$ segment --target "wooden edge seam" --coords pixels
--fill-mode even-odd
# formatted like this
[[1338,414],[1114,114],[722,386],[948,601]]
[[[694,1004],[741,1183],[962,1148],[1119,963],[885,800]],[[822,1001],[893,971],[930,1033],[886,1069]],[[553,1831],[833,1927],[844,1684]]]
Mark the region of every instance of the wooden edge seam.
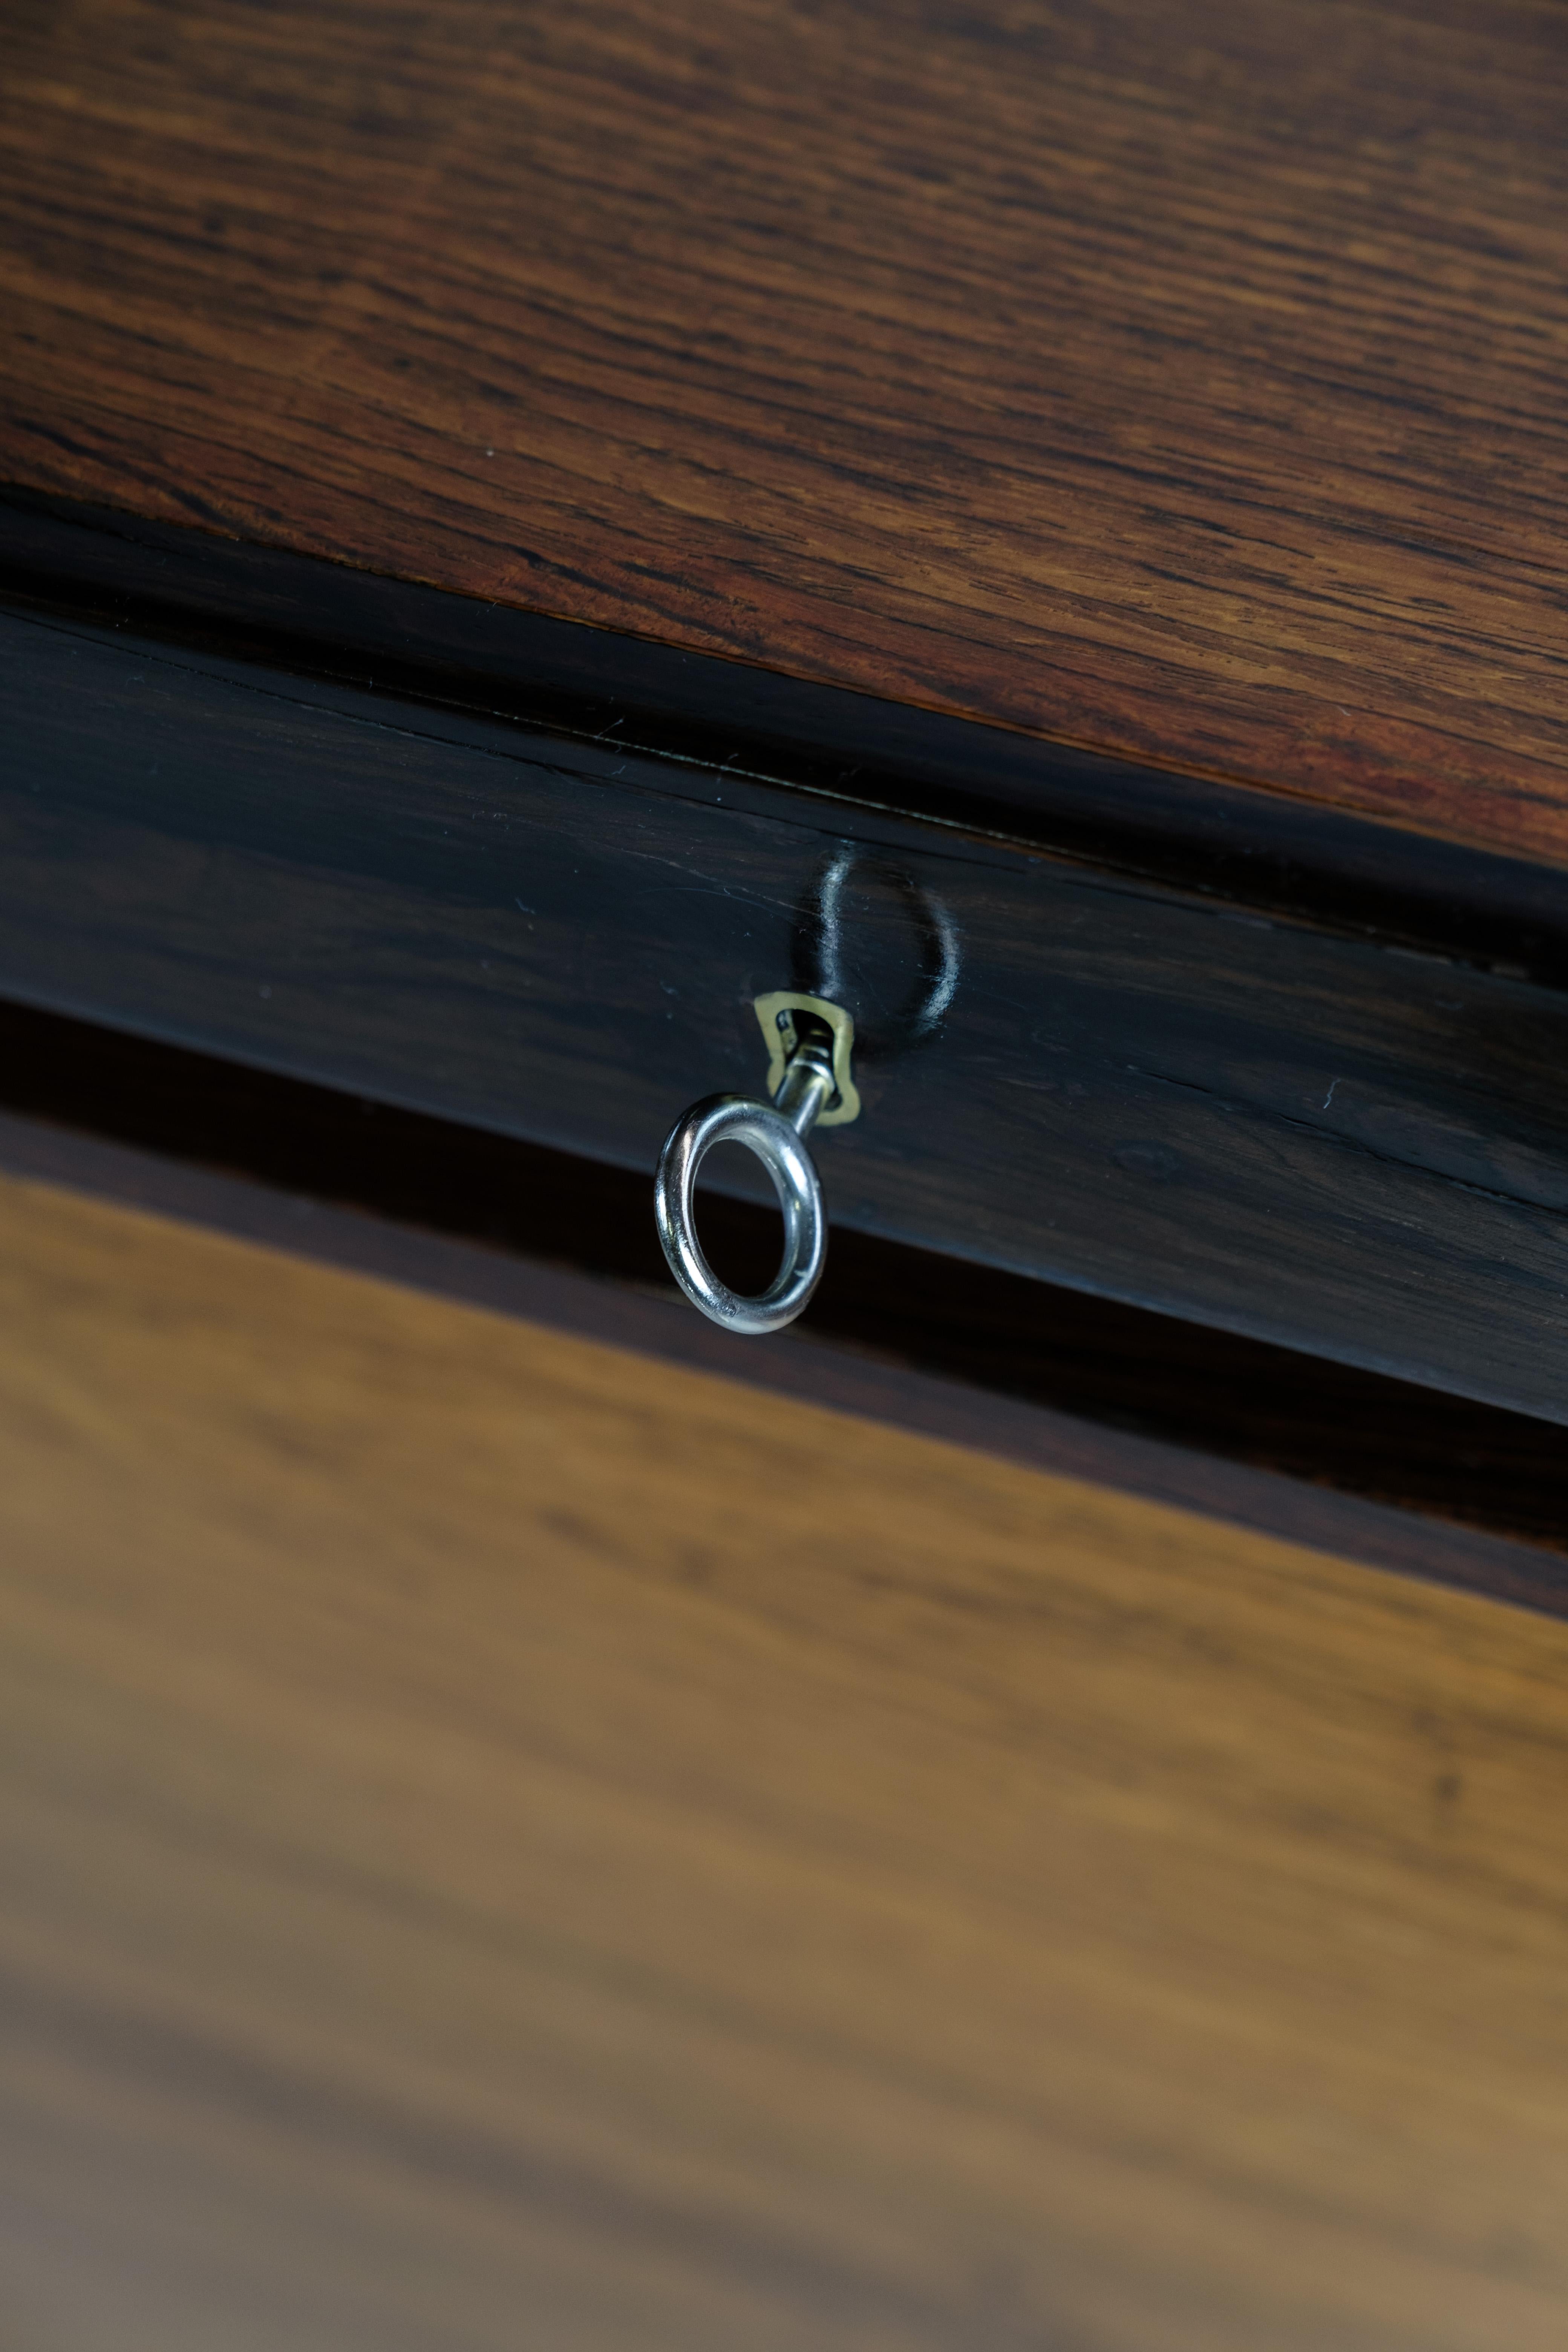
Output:
[[1568,1618],[1568,1558],[1514,1540],[1434,1519],[1142,1435],[1120,1432],[794,1332],[768,1344],[734,1339],[706,1323],[685,1305],[630,1285],[526,1258],[49,1125],[0,1111],[0,1170],[18,1180],[52,1186],[502,1315],[951,1444],[1027,1467],[1083,1479],[1376,1568],[1430,1580]]

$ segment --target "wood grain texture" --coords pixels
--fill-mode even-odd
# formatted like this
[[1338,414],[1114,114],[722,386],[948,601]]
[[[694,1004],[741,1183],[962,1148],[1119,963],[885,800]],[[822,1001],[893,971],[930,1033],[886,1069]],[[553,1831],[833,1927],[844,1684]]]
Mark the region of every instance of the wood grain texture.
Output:
[[1568,341],[1568,26],[1554,0],[1327,0],[1327,5],[901,0],[597,0],[569,9],[300,0],[32,0],[8,14],[0,215],[5,331],[0,469],[5,476],[942,709],[1370,810],[1457,839],[1568,860],[1563,370]]
[[[831,996],[854,1014],[863,1118],[823,1138],[817,1155],[832,1225],[1074,1287],[1562,1423],[1567,1418],[1568,994],[1514,972],[1237,910],[1212,899],[711,773],[679,773],[619,744],[563,738],[110,633],[0,617],[0,988],[11,997],[646,1173],[681,1110],[715,1091],[757,1092],[767,1073],[753,998],[788,985]],[[912,1041],[903,1010],[924,1003],[940,971],[951,993],[936,1031]],[[1055,1345],[1044,1295],[1026,1328],[1038,1352]],[[770,1197],[761,1170],[737,1153],[736,1186]]]
[[1555,2352],[1567,2315],[1565,1627],[1047,1476],[11,1181],[0,1187],[0,2237],[8,2339],[33,2352],[367,2352],[531,2346],[586,2352],[932,2347],[1157,2352]]

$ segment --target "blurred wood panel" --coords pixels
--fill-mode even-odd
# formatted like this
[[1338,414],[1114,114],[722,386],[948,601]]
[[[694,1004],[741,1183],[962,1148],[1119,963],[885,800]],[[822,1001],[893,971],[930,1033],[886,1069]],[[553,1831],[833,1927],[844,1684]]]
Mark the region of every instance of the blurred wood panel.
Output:
[[883,2347],[1547,2352],[1568,2324],[1568,1854],[1563,1840],[1568,1627],[129,1212],[9,1180],[0,1189],[0,2333],[26,2352],[350,2352]]
[[1568,858],[1563,605],[1568,460],[1560,390],[1568,331],[1568,20],[1552,0],[1046,0],[953,9],[931,0],[597,0],[566,10],[459,0],[435,10],[375,0],[26,0],[8,13],[0,222],[5,317],[0,475],[942,709],[1373,811],[1455,839]]

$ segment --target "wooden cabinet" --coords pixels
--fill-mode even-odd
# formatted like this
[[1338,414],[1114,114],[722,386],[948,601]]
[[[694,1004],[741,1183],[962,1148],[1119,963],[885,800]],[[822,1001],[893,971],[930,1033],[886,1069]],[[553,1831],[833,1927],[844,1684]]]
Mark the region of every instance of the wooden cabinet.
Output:
[[[837,5],[331,8],[84,0],[13,26],[0,167],[0,1265],[7,1853],[4,2251],[21,2347],[1547,2347],[1563,2336],[1562,1683],[1568,1347],[1568,782],[1563,730],[1563,37],[1542,9]],[[649,1179],[662,1137],[693,1098],[764,1086],[758,997],[826,997],[853,1016],[862,1117],[814,1142],[833,1230],[827,1276],[802,1323],[763,1342],[719,1333],[674,1299],[654,1239]],[[777,1227],[756,1170],[732,1169],[703,1214],[731,1279],[765,1281]]]

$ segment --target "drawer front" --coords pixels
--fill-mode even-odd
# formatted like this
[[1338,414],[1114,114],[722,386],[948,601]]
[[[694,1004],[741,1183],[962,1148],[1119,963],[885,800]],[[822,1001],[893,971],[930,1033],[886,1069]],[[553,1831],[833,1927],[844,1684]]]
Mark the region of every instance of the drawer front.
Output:
[[857,1016],[864,1116],[817,1147],[832,1218],[842,1225],[1095,1291],[1562,1420],[1568,1276],[1568,1114],[1561,1106],[1568,998],[1509,972],[1246,908],[942,826],[829,803],[722,772],[118,634],[12,614],[4,621],[6,768],[0,792],[0,988],[15,996],[630,1167],[650,1167],[671,1120],[695,1096],[761,1089],[766,1066],[752,999],[781,986],[834,993]]

